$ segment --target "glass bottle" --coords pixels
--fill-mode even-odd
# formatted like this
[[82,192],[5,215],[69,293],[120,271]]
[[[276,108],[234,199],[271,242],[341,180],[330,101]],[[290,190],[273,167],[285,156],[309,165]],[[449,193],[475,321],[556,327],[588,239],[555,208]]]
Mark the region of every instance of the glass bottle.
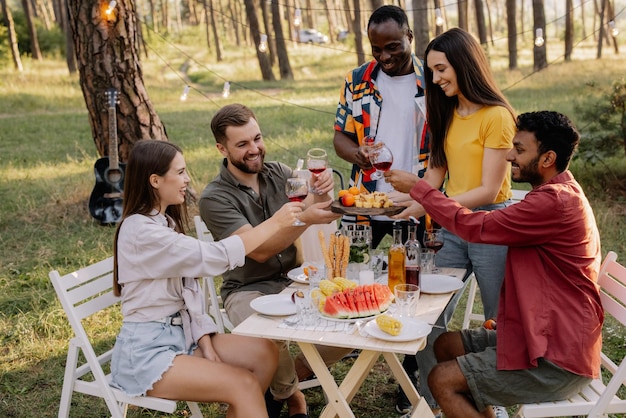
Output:
[[389,249],[388,256],[388,286],[393,294],[394,293],[394,289],[397,284],[406,284],[405,258],[406,258],[404,245],[402,242],[402,229],[400,223],[395,222],[393,226],[393,242]]
[[416,235],[417,225],[415,222],[411,221],[408,226],[408,238],[404,245],[406,254],[405,267],[406,274],[405,275],[407,284],[414,284],[420,287],[420,257],[421,247]]

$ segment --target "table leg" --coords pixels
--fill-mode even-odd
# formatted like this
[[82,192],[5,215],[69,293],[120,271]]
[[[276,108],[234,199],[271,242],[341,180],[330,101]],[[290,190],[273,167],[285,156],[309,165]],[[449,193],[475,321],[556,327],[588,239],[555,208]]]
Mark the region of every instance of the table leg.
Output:
[[309,363],[309,365],[319,381],[328,399],[328,404],[320,417],[334,416],[338,416],[342,418],[355,418],[355,417],[346,399],[339,390],[339,388],[316,348],[314,344],[302,342],[298,342],[299,347]]
[[420,396],[415,387],[410,380],[395,353],[384,352],[383,355],[393,374],[404,391],[408,399],[413,406],[411,416],[413,418],[434,418],[432,411],[426,400]]

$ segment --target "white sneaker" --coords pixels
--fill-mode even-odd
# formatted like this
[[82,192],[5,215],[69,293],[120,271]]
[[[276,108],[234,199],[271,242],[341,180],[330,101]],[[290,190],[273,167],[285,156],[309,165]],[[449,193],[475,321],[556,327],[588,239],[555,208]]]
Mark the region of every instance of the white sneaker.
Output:
[[509,418],[509,416],[507,410],[502,406],[492,406],[492,408],[496,417],[497,418]]

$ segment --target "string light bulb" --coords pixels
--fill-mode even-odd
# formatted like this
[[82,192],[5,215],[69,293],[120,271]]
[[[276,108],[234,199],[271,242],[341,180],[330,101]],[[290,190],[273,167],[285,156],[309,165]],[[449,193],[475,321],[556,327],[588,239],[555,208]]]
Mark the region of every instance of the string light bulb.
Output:
[[184,88],[183,92],[180,97],[181,102],[182,101],[186,101],[188,97],[188,94],[190,90],[190,86],[188,85],[187,84]]
[[440,8],[436,8],[435,11],[435,17],[436,15],[435,22],[436,26],[440,27],[443,26],[444,22]]
[[230,96],[230,83],[229,81],[225,81],[223,88],[222,97],[227,98]]
[[259,47],[258,46],[259,51],[263,53],[267,51],[267,35],[265,34],[261,34],[261,38],[260,42]]
[[608,22],[612,38],[613,37],[617,37],[619,34],[619,30],[616,26],[614,21],[612,20]]
[[105,9],[105,14],[108,16],[110,16],[115,8],[117,3],[116,0],[111,0],[113,1],[110,1],[108,6],[106,10]]
[[534,42],[535,46],[540,47],[544,46],[545,40],[543,37],[543,32],[542,28],[536,28],[535,35],[535,40]]
[[301,23],[301,10],[298,8],[296,8],[295,11],[293,24],[295,25],[293,26],[299,27]]

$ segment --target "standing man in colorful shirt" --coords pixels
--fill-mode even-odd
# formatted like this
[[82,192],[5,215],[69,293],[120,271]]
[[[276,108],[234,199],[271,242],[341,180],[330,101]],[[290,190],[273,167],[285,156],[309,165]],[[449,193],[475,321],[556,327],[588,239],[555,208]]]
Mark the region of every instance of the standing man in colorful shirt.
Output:
[[[409,28],[407,14],[398,6],[386,5],[375,10],[368,21],[368,36],[372,50],[373,60],[349,72],[346,77],[337,110],[334,128],[334,145],[337,155],[352,164],[351,184],[367,191],[387,191],[390,187],[382,180],[372,181],[368,175],[373,171],[363,144],[366,136],[375,136],[377,142],[384,142],[394,154],[393,168],[413,172],[421,177],[425,171],[428,155],[428,138],[426,134],[423,64],[412,52],[413,31]],[[372,246],[376,247],[387,233],[391,236],[393,220],[386,217],[374,217],[369,221],[372,228]],[[394,203],[409,199],[408,195],[392,192]],[[406,241],[406,224],[403,236]]]
[[513,181],[531,183],[532,189],[521,202],[499,210],[472,212],[410,173],[393,171],[386,173],[386,178],[399,190],[408,191],[442,226],[468,241],[508,246],[504,283],[501,288],[497,319],[497,331],[482,328],[443,333],[437,340],[434,349],[439,363],[429,374],[428,385],[447,418],[493,416],[488,405],[510,406],[515,404],[562,400],[575,394],[599,374],[604,313],[601,303],[597,281],[601,260],[600,238],[592,209],[582,189],[568,169],[571,158],[579,142],[579,134],[568,118],[556,112],[543,111],[523,114],[517,118],[517,133],[513,139],[513,147],[507,155]]

